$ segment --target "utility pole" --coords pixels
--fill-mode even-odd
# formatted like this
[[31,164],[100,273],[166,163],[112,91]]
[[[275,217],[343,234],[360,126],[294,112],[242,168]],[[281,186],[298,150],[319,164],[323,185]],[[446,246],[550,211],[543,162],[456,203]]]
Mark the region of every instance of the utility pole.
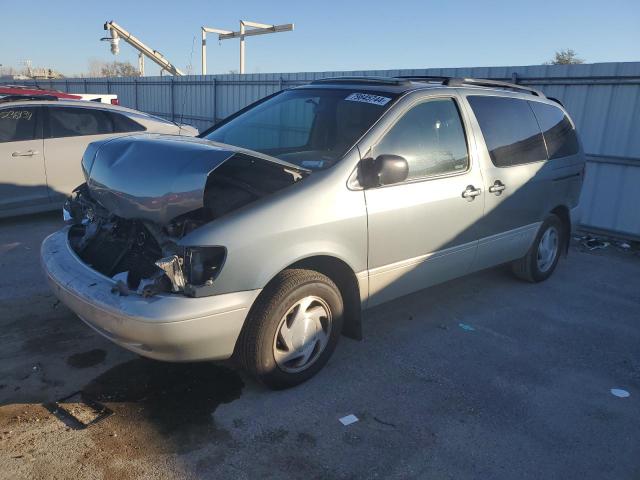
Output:
[[206,75],[207,71],[206,64],[206,33],[217,33],[219,41],[235,38],[240,38],[240,61],[239,70],[240,74],[245,74],[245,37],[251,36],[290,31],[294,31],[294,24],[286,24],[276,25],[264,24],[250,21],[240,20],[240,27],[239,31],[231,31],[201,26],[202,36],[202,75]]

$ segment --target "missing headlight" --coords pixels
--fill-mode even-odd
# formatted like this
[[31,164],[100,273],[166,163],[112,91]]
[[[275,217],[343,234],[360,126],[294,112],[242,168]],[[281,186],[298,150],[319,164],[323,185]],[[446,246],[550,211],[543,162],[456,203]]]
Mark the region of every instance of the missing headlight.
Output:
[[183,270],[186,280],[184,291],[187,296],[198,297],[212,295],[214,282],[224,262],[226,255],[226,249],[223,247],[186,247],[185,249]]

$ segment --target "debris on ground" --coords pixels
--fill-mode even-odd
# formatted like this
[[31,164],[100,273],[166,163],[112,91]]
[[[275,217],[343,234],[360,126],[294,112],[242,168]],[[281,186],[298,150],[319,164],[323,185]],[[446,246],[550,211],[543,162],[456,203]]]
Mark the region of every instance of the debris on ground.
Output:
[[352,424],[358,422],[359,420],[357,416],[353,414],[349,414],[349,415],[343,417],[339,419],[343,426],[347,426]]
[[396,424],[382,420],[375,416],[373,416],[373,420],[383,425],[392,427],[396,428]]
[[582,245],[591,251],[600,249],[604,249],[608,247],[611,243],[597,238],[588,238],[582,242]]
[[591,234],[584,234],[582,235],[575,235],[572,237],[573,241],[577,242],[585,249],[589,251],[602,250],[611,246],[616,248],[620,251],[636,251],[640,250],[640,243],[607,236],[598,236]]
[[630,394],[627,390],[616,388],[612,388],[610,391],[612,395],[613,395],[620,398],[626,398],[630,396]]

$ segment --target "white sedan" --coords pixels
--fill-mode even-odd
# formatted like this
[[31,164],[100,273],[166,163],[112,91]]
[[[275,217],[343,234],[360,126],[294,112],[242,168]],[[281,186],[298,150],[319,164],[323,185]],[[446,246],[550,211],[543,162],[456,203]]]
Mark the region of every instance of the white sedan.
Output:
[[87,101],[5,97],[0,99],[0,218],[55,209],[61,205],[72,190],[85,181],[81,167],[81,158],[88,144],[94,141],[139,132],[143,132],[195,136],[199,130],[187,125],[180,125],[149,114],[123,107]]

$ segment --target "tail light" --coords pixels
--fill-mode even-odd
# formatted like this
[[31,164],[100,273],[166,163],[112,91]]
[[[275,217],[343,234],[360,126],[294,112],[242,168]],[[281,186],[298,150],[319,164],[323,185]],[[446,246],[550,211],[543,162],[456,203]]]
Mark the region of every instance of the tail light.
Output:
[[111,99],[110,102],[113,105],[119,105],[119,101],[118,98],[113,98],[115,99]]

